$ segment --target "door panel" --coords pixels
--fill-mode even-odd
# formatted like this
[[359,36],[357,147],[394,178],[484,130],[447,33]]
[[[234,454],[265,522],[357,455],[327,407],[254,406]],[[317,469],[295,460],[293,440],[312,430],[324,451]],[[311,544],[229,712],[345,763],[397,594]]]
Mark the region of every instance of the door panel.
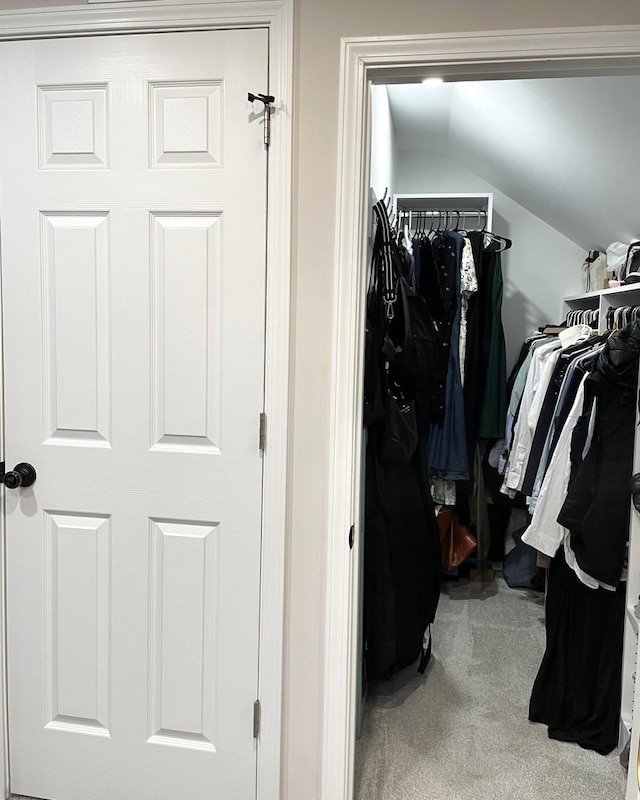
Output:
[[252,734],[252,711],[257,692],[262,462],[258,447],[258,420],[263,406],[266,206],[266,163],[261,120],[246,103],[247,90],[267,86],[267,31],[245,30],[4,43],[0,47],[0,98],[5,122],[0,127],[0,212],[4,318],[6,459],[9,467],[21,460],[34,464],[39,476],[32,488],[4,492],[7,521],[7,609],[11,788],[14,793],[61,800],[105,800],[119,797],[245,800],[255,796],[256,744]]

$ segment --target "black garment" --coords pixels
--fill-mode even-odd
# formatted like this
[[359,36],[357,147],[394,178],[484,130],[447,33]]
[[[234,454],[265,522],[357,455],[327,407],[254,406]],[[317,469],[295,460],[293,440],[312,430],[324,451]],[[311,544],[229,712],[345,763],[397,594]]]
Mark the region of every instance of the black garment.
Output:
[[[377,233],[374,245],[373,266],[367,302],[367,323],[365,365],[365,423],[368,429],[366,456],[364,544],[364,633],[366,674],[369,680],[383,680],[421,658],[424,633],[435,616],[440,590],[440,546],[424,461],[424,444],[414,444],[419,439],[424,442],[433,386],[444,379],[439,340],[429,338],[435,330],[428,319],[425,301],[402,284],[401,280],[411,281],[410,264],[393,242],[385,242]],[[389,258],[393,271],[393,281],[398,294],[392,320],[387,316],[385,302]],[[415,406],[415,419],[405,427],[397,413],[412,412]],[[430,389],[414,397],[407,384],[416,392],[422,378]],[[398,437],[398,447],[389,447],[391,436]],[[403,434],[411,429],[412,445]],[[413,323],[410,331],[404,326],[407,318]],[[416,364],[420,379],[416,380]]]
[[411,247],[413,259],[413,271],[415,279],[415,285],[414,287],[418,293],[421,281],[421,273],[420,242],[417,237],[411,241]]
[[629,482],[632,474],[638,369],[638,359],[640,352],[640,321],[610,337],[599,358],[596,371],[588,377],[585,387],[585,408],[591,396],[596,398],[596,416],[593,440],[588,453],[569,487],[567,497],[558,517],[558,522],[570,530],[572,547],[579,565],[587,574],[610,586],[617,586],[621,576],[629,530],[630,497]]
[[[606,754],[617,746],[618,734],[626,589],[620,580],[628,531],[637,378],[640,349],[640,323],[635,323],[609,338],[598,358],[596,370],[586,379],[583,412],[576,425],[571,442],[572,471],[567,498],[557,520],[570,530],[572,547],[579,565],[585,572],[604,583],[617,587],[615,591],[587,588],[566,564],[562,549],[554,558],[550,566],[546,607],[546,651],[533,688],[530,706],[530,720],[549,724],[549,736]],[[594,435],[589,452],[581,463],[593,401],[597,399]]]
[[433,508],[424,467],[424,456],[421,446],[411,462],[388,464],[380,456],[377,437],[372,431],[367,444],[365,493],[364,586],[364,631],[366,672],[368,680],[387,680],[397,671],[418,661],[422,654],[423,636],[429,624],[434,620],[440,593],[440,547]]
[[546,651],[533,687],[529,710],[529,720],[549,725],[549,738],[575,743],[604,755],[612,751],[618,742],[626,584],[621,584],[615,592],[587,588],[566,564],[562,551],[552,561],[549,571],[546,607]]
[[483,322],[481,326],[478,356],[483,367],[482,375],[479,387],[480,395],[478,413],[478,424],[479,426],[485,389],[488,378],[486,374],[486,367],[488,363],[491,351],[492,333],[494,325],[494,318],[495,309],[492,300],[492,296],[494,285],[494,273],[496,264],[495,251],[490,249],[483,249],[481,264],[482,286],[482,295],[478,295],[478,302],[482,304]]
[[444,309],[442,301],[439,275],[432,243],[428,237],[425,236],[413,241],[419,243],[419,256],[420,264],[419,287],[420,294],[425,298],[430,312],[434,320],[440,323],[444,316]]
[[595,367],[596,356],[592,363],[587,360],[583,361],[569,378],[570,383],[568,384],[567,391],[562,403],[561,407],[557,409],[554,421],[554,434],[551,443],[547,465],[549,464],[552,458],[559,439],[576,397],[581,382],[585,372],[591,372]]
[[506,390],[506,346],[501,314],[503,294],[503,277],[501,263],[501,254],[496,243],[492,243],[485,251],[484,268],[488,268],[491,273],[491,287],[488,306],[490,318],[487,344],[488,348],[487,358],[482,361],[486,371],[478,428],[478,435],[483,438],[498,439],[504,434],[507,409]]
[[447,358],[451,342],[452,328],[458,305],[457,297],[456,282],[459,278],[461,246],[457,235],[452,235],[453,232],[449,232],[433,240],[432,245],[437,274],[437,283],[440,291],[441,309],[441,317],[436,319]]
[[489,459],[491,448],[487,448],[483,460],[483,471],[485,490],[492,497],[492,502],[487,504],[490,532],[490,542],[488,560],[493,562],[504,561],[506,536],[510,520],[512,509],[523,507],[524,499],[521,494],[516,494],[514,499],[500,492],[504,480],[503,476],[490,464]]
[[[446,315],[442,300],[439,272],[431,240],[424,236],[414,240],[414,248],[419,251],[420,270],[419,275],[419,293],[425,300],[429,314],[438,328],[440,339],[443,344],[443,351],[447,349],[447,358],[444,363],[448,360],[448,348],[444,345],[443,332],[443,325]],[[446,370],[443,365],[442,375],[433,390],[429,407],[429,414],[432,422],[440,424],[444,418]],[[450,340],[450,327],[448,327],[448,335]]]

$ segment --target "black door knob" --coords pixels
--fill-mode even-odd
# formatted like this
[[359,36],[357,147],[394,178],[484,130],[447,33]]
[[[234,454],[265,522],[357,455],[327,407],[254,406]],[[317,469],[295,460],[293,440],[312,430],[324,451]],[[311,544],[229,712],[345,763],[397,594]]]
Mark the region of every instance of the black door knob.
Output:
[[15,466],[13,470],[6,472],[2,478],[3,482],[7,488],[12,489],[21,487],[25,488],[32,485],[35,481],[37,476],[36,472],[33,466],[25,462],[21,462]]

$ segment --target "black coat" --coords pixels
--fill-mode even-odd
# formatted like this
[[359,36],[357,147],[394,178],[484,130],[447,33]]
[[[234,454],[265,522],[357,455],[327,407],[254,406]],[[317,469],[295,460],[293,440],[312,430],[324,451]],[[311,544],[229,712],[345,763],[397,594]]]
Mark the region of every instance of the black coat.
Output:
[[636,322],[611,337],[599,357],[596,370],[587,379],[585,405],[595,398],[596,404],[596,417],[593,440],[584,461],[578,468],[570,484],[567,497],[557,520],[571,532],[571,544],[579,565],[587,574],[610,586],[618,586],[622,572],[629,529],[630,501],[630,481],[632,473],[640,343],[640,323]]

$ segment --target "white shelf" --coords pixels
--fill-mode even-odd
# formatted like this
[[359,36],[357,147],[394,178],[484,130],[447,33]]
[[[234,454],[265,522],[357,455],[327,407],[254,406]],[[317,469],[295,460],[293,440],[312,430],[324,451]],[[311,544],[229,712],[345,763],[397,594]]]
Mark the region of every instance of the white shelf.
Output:
[[598,301],[602,292],[592,292],[569,296],[565,297],[564,300],[565,303],[573,303],[593,300],[596,305]]
[[614,297],[618,295],[625,295],[629,293],[638,293],[640,296],[640,283],[605,289],[598,291],[569,296],[564,298],[564,303],[573,303],[587,301],[592,301],[597,302],[601,296],[610,297]]
[[464,211],[471,212],[482,209],[486,214],[485,225],[487,230],[492,230],[493,220],[493,193],[396,193],[393,197],[394,207],[399,210],[442,209],[449,211],[461,210],[464,217]]
[[628,285],[568,296],[564,298],[565,316],[570,311],[599,309],[599,324],[598,333],[602,334],[606,332],[606,321],[607,311],[612,308],[640,305],[640,283]]

